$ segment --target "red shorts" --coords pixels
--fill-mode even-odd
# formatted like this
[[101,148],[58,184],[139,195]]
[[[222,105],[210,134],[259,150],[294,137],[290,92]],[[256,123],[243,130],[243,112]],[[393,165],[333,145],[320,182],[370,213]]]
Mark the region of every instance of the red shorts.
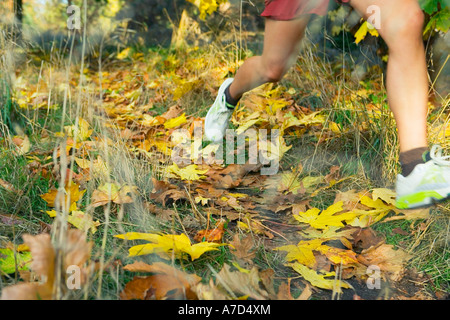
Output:
[[[329,0],[265,0],[265,9],[261,15],[261,16],[277,20],[291,20],[299,17],[305,14],[316,14],[321,16],[326,15],[329,3]],[[350,0],[335,0],[338,2],[347,2]]]

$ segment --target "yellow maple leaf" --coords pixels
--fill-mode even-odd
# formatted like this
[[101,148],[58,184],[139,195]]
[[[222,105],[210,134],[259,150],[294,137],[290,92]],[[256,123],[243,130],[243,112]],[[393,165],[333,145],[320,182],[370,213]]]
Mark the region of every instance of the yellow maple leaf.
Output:
[[369,33],[373,36],[374,36],[378,37],[379,35],[378,31],[366,21],[365,21],[358,30],[355,34],[355,43],[357,44],[364,39],[367,34],[368,33]]
[[117,59],[122,60],[123,60],[129,56],[130,48],[128,47],[123,50],[117,55]]
[[[70,214],[67,217],[67,222],[68,222],[78,229],[82,230],[83,231],[90,230],[93,235],[97,230],[97,229],[100,224],[99,220],[95,221],[94,221],[92,217],[89,215],[84,213],[84,212],[77,210],[76,205],[75,207],[75,211],[72,205],[71,210],[69,210]],[[56,217],[58,213],[54,210],[50,210],[52,211],[46,211],[49,216],[52,217]]]
[[63,192],[62,190],[59,196],[59,190],[55,189],[51,190],[47,193],[40,196],[41,198],[45,200],[50,207],[55,207],[57,203],[62,207],[63,207],[68,203],[71,205],[76,202],[80,200],[86,191],[86,190],[79,191],[79,185],[74,183],[69,184],[71,185],[67,185]]
[[313,240],[305,241],[301,241],[296,245],[288,245],[279,247],[274,250],[287,251],[287,254],[285,258],[288,262],[296,260],[303,265],[310,267],[315,267],[316,261],[313,251],[320,247],[324,240],[320,239],[315,239]]
[[379,221],[386,216],[389,212],[393,211],[398,212],[398,211],[393,205],[384,203],[379,197],[375,200],[367,196],[363,196],[360,200],[360,203],[372,209],[370,210],[362,210],[356,209],[351,211],[355,214],[355,218],[351,221],[348,221],[348,224],[352,226],[362,227],[362,228],[370,226],[374,223]]
[[297,272],[306,280],[310,282],[314,286],[324,289],[330,290],[334,290],[338,292],[342,292],[342,288],[352,288],[348,283],[344,281],[340,281],[333,279],[326,279],[326,277],[335,277],[335,272],[329,272],[322,274],[320,274],[313,270],[297,262],[286,265],[293,268]]
[[282,128],[282,133],[286,129],[290,127],[295,127],[299,126],[312,125],[322,124],[326,122],[326,118],[322,115],[321,116],[320,111],[317,111],[300,118],[295,117],[292,113],[292,112],[285,114],[285,120],[283,121]]
[[64,129],[66,133],[69,137],[75,137],[77,142],[81,142],[86,140],[92,135],[93,131],[92,129],[89,129],[89,123],[85,120],[82,118],[78,118],[78,126],[74,125],[69,126],[65,126]]
[[182,253],[187,253],[191,258],[192,261],[199,258],[204,253],[209,251],[218,250],[218,247],[227,244],[221,244],[210,242],[203,242],[192,245],[190,240],[185,234],[175,235],[163,235],[131,232],[129,233],[115,236],[115,237],[127,240],[146,240],[152,242],[146,244],[133,246],[129,250],[129,256],[133,256],[149,254],[153,253],[170,255],[172,254],[178,258],[186,258]]
[[341,265],[358,264],[358,261],[356,257],[356,253],[351,250],[348,250],[337,248],[332,247],[324,245],[322,245],[317,248],[317,252],[318,251],[324,255],[332,262],[337,265]]
[[321,212],[319,209],[315,208],[310,209],[305,212],[301,212],[293,215],[296,220],[303,223],[306,223],[317,229],[326,229],[330,226],[340,227],[344,227],[344,222],[352,221],[359,213],[353,212],[348,212],[337,214],[343,210],[343,202],[339,201]]
[[109,169],[107,165],[99,155],[96,160],[91,160],[79,158],[75,158],[75,161],[78,166],[82,169],[87,169],[91,170],[90,173],[97,177],[106,177],[109,173]]
[[331,226],[321,231],[318,230],[313,228],[310,228],[302,232],[302,233],[306,238],[311,239],[319,239],[327,240],[345,238],[351,238],[351,234],[355,231],[351,229],[337,231],[341,229],[341,227],[340,227]]
[[396,192],[390,189],[384,188],[376,188],[372,190],[372,199],[376,201],[378,198],[382,200],[388,204],[395,205],[396,201],[395,202],[396,196]]
[[210,199],[211,198],[205,198],[199,195],[200,196],[196,196],[194,200],[195,202],[196,203],[200,203],[200,201],[203,206],[207,204]]
[[247,120],[241,124],[240,125],[236,130],[236,134],[239,135],[243,133],[249,129],[250,127],[259,122],[261,122],[261,119],[257,118],[258,119],[253,119]]
[[187,122],[187,120],[184,112],[183,114],[175,118],[170,119],[165,122],[164,125],[165,128],[168,129],[174,128],[179,126]]
[[208,171],[208,169],[202,170],[198,170],[196,164],[189,165],[185,167],[181,168],[179,168],[177,164],[173,163],[172,165],[167,167],[167,171],[174,174],[183,180],[188,180],[190,181],[199,180],[205,177],[201,176]]

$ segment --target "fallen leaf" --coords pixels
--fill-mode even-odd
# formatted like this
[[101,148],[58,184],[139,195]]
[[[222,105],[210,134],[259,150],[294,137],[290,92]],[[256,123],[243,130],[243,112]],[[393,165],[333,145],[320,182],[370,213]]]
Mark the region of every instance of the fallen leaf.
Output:
[[224,230],[225,220],[221,219],[216,224],[214,228],[201,230],[197,232],[193,239],[197,242],[203,242],[201,241],[220,243],[224,234]]
[[231,267],[225,263],[222,269],[217,275],[216,278],[216,284],[228,289],[236,297],[239,296],[246,296],[253,299],[260,300],[267,300],[270,296],[268,292],[262,288],[262,286],[259,273],[256,267],[253,267],[248,273],[244,273],[239,271],[231,271]]
[[190,240],[185,234],[177,235],[164,235],[130,232],[125,234],[117,235],[115,237],[126,240],[146,240],[152,242],[147,244],[133,246],[129,250],[129,256],[135,256],[155,253],[168,255],[170,257],[172,253],[178,258],[185,258],[184,253],[188,254],[191,258],[192,261],[198,258],[204,253],[209,251],[218,250],[218,247],[227,244],[221,244],[209,242],[203,242],[192,245]]
[[67,203],[72,204],[78,202],[82,198],[86,191],[86,190],[80,191],[79,185],[74,183],[70,183],[64,190],[60,192],[59,190],[55,189],[49,191],[48,193],[41,195],[41,198],[45,200],[50,207],[57,207],[58,204],[61,209],[65,207]]
[[111,202],[118,204],[122,204],[131,203],[134,201],[130,194],[132,195],[137,193],[137,186],[132,186],[126,185],[120,186],[116,184],[112,183],[106,183],[93,192],[91,199],[92,205],[94,207],[102,206],[107,204]]
[[207,205],[208,201],[212,199],[208,198],[205,198],[201,196],[196,196],[194,199],[195,203],[201,203],[202,207],[203,206]]
[[233,239],[234,240],[229,243],[233,246],[230,250],[231,252],[238,260],[251,264],[252,260],[255,256],[256,254],[254,250],[254,244],[253,237],[250,235],[245,236],[242,241],[237,233],[233,238]]
[[130,50],[130,48],[129,47],[124,49],[117,55],[117,59],[122,60],[123,60],[128,57]]
[[202,175],[205,174],[208,170],[209,169],[203,170],[198,170],[196,164],[189,165],[185,167],[181,168],[179,168],[177,164],[173,163],[172,165],[167,167],[167,172],[175,174],[175,175],[183,180],[193,181],[198,180],[199,180],[206,177]]
[[353,234],[353,238],[354,246],[360,249],[367,249],[373,246],[376,246],[381,243],[385,241],[384,240],[381,236],[378,236],[372,228],[365,228],[363,229],[357,229]]
[[342,288],[352,288],[347,282],[341,280],[341,281],[333,279],[325,279],[331,277],[335,277],[335,272],[329,272],[322,274],[320,274],[313,270],[297,262],[286,265],[293,268],[297,272],[306,280],[310,282],[313,286],[324,289],[330,290],[334,290],[338,292],[342,292]]
[[359,261],[366,266],[376,266],[382,271],[387,272],[390,276],[391,280],[397,281],[401,278],[404,268],[405,263],[413,257],[406,252],[400,249],[394,250],[394,246],[382,243],[371,247],[362,251],[358,258]]
[[[64,271],[62,274],[55,272],[56,251],[52,244],[50,234],[39,234],[35,236],[24,234],[23,237],[25,244],[29,247],[32,259],[29,267],[41,278],[42,282],[24,283],[9,286],[2,289],[1,300],[49,300],[53,298],[53,287],[56,280],[56,276],[60,275],[63,279],[59,279],[57,283],[67,284],[66,279],[67,275]],[[82,267],[81,275],[82,277],[81,283],[85,283],[84,282],[91,269],[89,266],[84,266],[90,256],[92,244],[87,242],[84,233],[76,229],[67,230],[67,240],[64,248],[62,252],[64,264],[62,267],[65,271],[70,266],[74,265]]]
[[14,136],[12,139],[13,142],[16,146],[17,147],[15,151],[18,155],[22,155],[26,154],[30,151],[31,145],[29,138],[25,135],[26,136]]
[[285,251],[287,252],[285,259],[287,262],[296,261],[301,264],[307,266],[311,268],[315,267],[317,262],[313,251],[318,249],[322,244],[325,241],[321,239],[316,239],[312,240],[306,241],[301,241],[296,245],[289,245],[278,247],[274,250]]
[[337,248],[332,247],[324,245],[322,245],[315,249],[324,255],[332,262],[336,265],[341,265],[345,266],[353,264],[357,264],[359,263],[356,256],[356,253],[351,250],[348,250]]
[[76,142],[81,142],[86,140],[92,135],[93,131],[93,129],[89,129],[89,124],[86,120],[82,118],[78,118],[78,127],[77,125],[65,126],[64,129],[68,137],[75,138]]
[[150,265],[139,261],[129,265],[125,266],[124,270],[134,272],[151,273],[155,275],[144,277],[136,277],[131,281],[126,284],[124,289],[120,294],[120,298],[123,300],[137,299],[144,300],[153,298],[159,300],[168,298],[173,299],[196,299],[197,297],[192,288],[201,281],[201,278],[194,274],[188,274],[161,262],[156,262]]
[[372,190],[372,199],[376,201],[377,199],[381,199],[382,200],[388,204],[395,205],[396,201],[395,202],[396,196],[396,192],[390,189],[384,188],[376,188]]
[[178,117],[169,119],[164,123],[164,127],[167,129],[171,129],[179,126],[187,122],[186,117],[184,112],[183,114]]
[[297,221],[308,224],[317,229],[326,229],[331,226],[340,227],[345,227],[344,222],[352,221],[358,214],[353,212],[340,213],[343,209],[343,202],[341,201],[330,206],[325,210],[322,211],[316,208],[312,208],[305,212],[300,212],[296,215],[292,215]]

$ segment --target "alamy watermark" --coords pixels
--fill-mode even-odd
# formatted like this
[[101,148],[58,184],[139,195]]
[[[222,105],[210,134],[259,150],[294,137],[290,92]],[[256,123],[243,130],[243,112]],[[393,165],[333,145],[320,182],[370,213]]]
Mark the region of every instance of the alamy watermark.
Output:
[[66,11],[69,16],[67,20],[67,27],[70,31],[75,29],[80,30],[81,28],[81,12],[80,7],[79,7],[75,5],[71,5],[69,6],[68,6]]
[[375,5],[370,5],[366,10],[366,14],[370,14],[367,19],[369,29],[375,29],[380,30],[381,28],[381,10],[379,6]]
[[66,280],[66,285],[69,290],[77,290],[81,289],[81,268],[77,265],[71,265],[67,267],[66,272],[67,277]]
[[381,272],[380,267],[379,267],[375,265],[369,265],[365,273],[369,276],[367,280],[366,279],[366,284],[368,289],[381,289]]

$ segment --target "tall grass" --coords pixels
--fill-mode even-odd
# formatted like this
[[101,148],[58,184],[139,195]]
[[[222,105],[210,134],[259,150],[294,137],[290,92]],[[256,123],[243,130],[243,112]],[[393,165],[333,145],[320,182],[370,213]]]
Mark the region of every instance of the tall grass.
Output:
[[[69,54],[63,57],[58,50],[52,50],[46,63],[18,65],[14,53],[17,49],[11,39],[0,37],[1,49],[0,56],[0,104],[5,106],[0,114],[0,178],[8,181],[22,192],[16,194],[0,188],[0,206],[8,213],[26,219],[26,223],[17,227],[2,227],[6,235],[16,243],[21,243],[21,235],[25,233],[39,233],[43,223],[53,224],[51,231],[54,245],[58,250],[57,269],[62,270],[63,254],[67,244],[66,236],[68,207],[58,208],[58,217],[55,222],[45,214],[46,204],[39,196],[56,186],[62,196],[68,168],[75,170],[74,158],[82,156],[80,150],[73,149],[67,156],[63,151],[58,159],[53,151],[67,144],[67,138],[56,132],[64,132],[64,126],[71,125],[78,127],[80,118],[87,119],[93,128],[98,148],[86,157],[93,161],[100,157],[104,160],[107,170],[105,174],[93,175],[84,187],[88,190],[82,204],[86,212],[102,223],[98,232],[87,237],[95,243],[92,260],[98,262],[98,273],[90,279],[82,292],[71,292],[66,296],[56,289],[56,298],[97,299],[116,299],[130,277],[117,268],[111,268],[115,260],[129,261],[123,242],[117,241],[111,236],[129,231],[156,232],[163,230],[183,231],[184,227],[175,220],[163,222],[154,218],[144,203],[153,188],[152,177],[163,179],[164,165],[158,158],[137,156],[128,150],[118,130],[111,128],[102,114],[103,96],[106,84],[102,83],[102,73],[106,70],[102,46],[97,48],[97,60],[86,60],[87,30],[81,32],[81,55],[78,63],[73,60],[75,37],[71,38]],[[288,168],[295,161],[302,161],[310,173],[324,174],[331,165],[340,164],[342,174],[354,176],[344,188],[366,188],[391,185],[398,170],[398,144],[394,122],[385,97],[381,70],[375,70],[367,82],[353,82],[345,72],[337,76],[330,62],[321,58],[316,48],[307,38],[297,64],[280,84],[297,89],[296,103],[322,111],[329,121],[337,124],[340,132],[323,140],[329,130],[326,124],[319,134],[305,134],[290,141],[294,146],[285,158],[284,168]],[[242,29],[233,28],[234,42],[215,42],[200,49],[203,64],[196,65],[188,51],[164,51],[164,54],[178,54],[187,71],[183,76],[195,80],[192,88],[177,101],[164,101],[168,103],[179,103],[189,116],[202,117],[213,100],[212,94],[219,83],[207,83],[208,75],[216,64],[225,62],[232,69],[237,66],[236,59],[253,53],[242,49]],[[415,265],[432,274],[435,283],[442,287],[448,279],[448,222],[449,204],[438,207],[432,222],[433,227],[425,229],[409,247],[417,250]],[[141,193],[132,204],[124,206],[109,205],[99,208],[90,207],[92,192],[101,185],[112,182],[137,186]],[[33,167],[25,156],[15,156],[15,146],[12,141],[14,122],[19,123],[32,142],[32,151],[50,158],[42,161],[40,169],[51,171],[58,177],[57,181],[33,174]],[[25,82],[33,78],[37,88],[46,91],[49,104],[59,107],[45,109],[19,108],[15,102],[20,93],[20,84],[15,77],[17,69]],[[443,99],[442,107],[430,111],[431,140],[450,148],[445,129],[449,122],[449,97]],[[151,51],[145,58],[153,67],[155,77],[164,65],[153,63],[161,52]],[[261,249],[261,264],[272,265],[279,259]],[[97,70],[99,83],[88,82],[85,67]],[[119,68],[124,65],[108,57],[108,68]],[[320,199],[325,205],[334,199],[325,193]],[[188,215],[191,208],[187,205],[178,209],[182,215]],[[366,89],[378,92],[375,96],[360,95]],[[57,287],[64,287],[62,272],[58,277]],[[1,282],[0,287],[14,283],[18,279],[7,279],[7,283]],[[378,88],[366,88],[372,81],[382,85]],[[215,261],[204,261],[204,270],[208,270],[207,264],[222,263]],[[199,265],[187,264],[186,268],[195,270]],[[218,255],[223,262],[226,251]],[[110,41],[107,34],[101,43]],[[40,56],[26,57],[28,61]],[[168,106],[161,104],[161,110]]]

